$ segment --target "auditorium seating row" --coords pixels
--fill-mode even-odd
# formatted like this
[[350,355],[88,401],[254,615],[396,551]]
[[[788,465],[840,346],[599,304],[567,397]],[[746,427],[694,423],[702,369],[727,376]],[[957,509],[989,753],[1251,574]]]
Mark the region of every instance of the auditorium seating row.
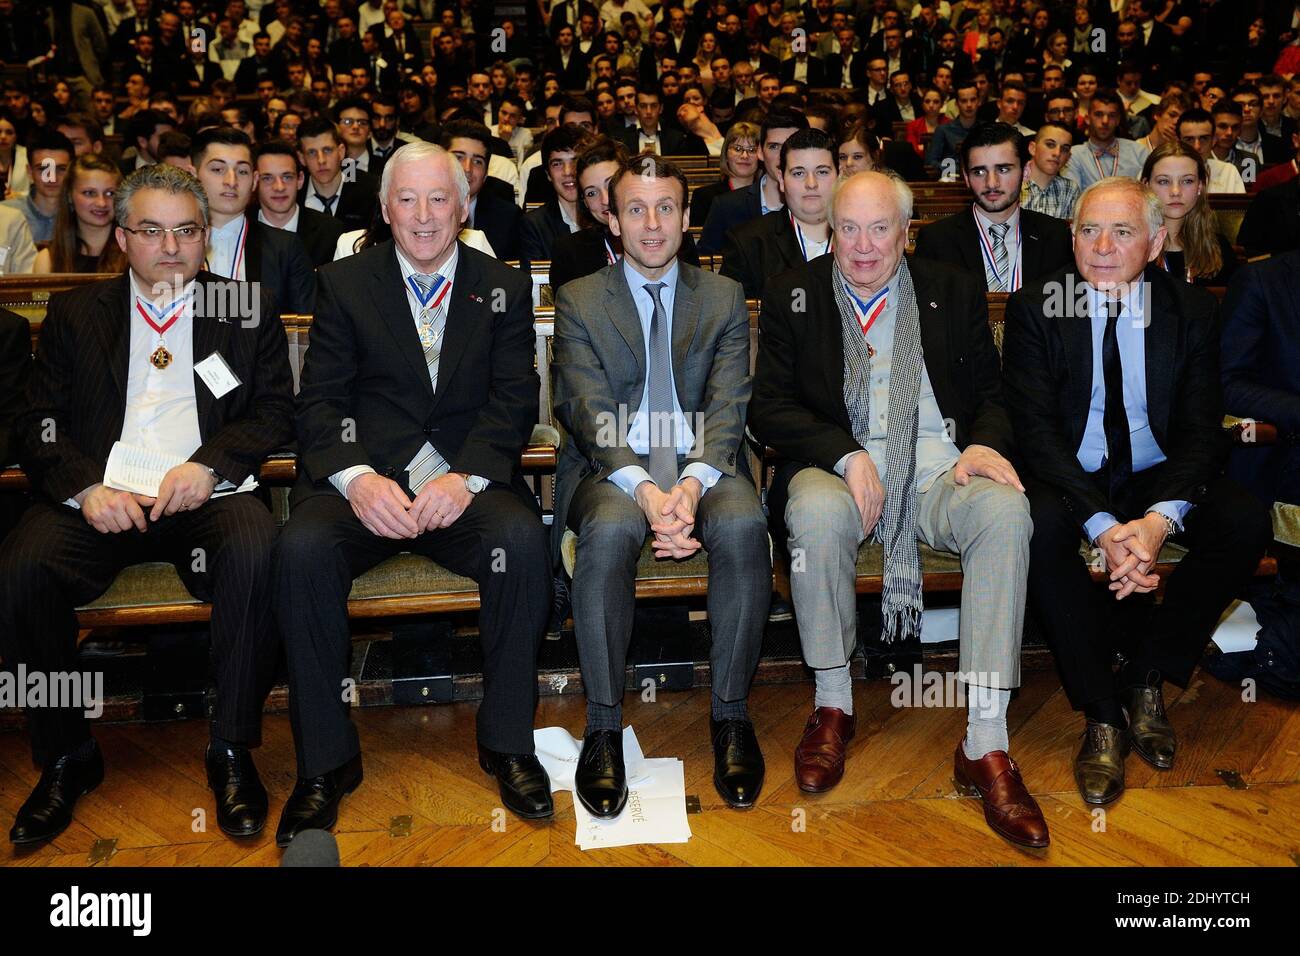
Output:
[[[348,605],[353,618],[395,617],[477,610],[479,597],[474,581],[450,572],[427,558],[405,554],[387,560],[355,580]],[[189,595],[170,564],[149,563],[128,567],[101,597],[78,609],[79,623],[86,628],[206,621],[211,607]],[[521,457],[522,470],[531,477],[544,505],[550,502],[550,487],[562,437],[551,417],[551,343],[554,326],[554,308],[547,305],[535,308],[536,359],[541,385],[541,419]],[[699,597],[707,592],[707,556],[702,554],[680,562],[655,560],[647,545],[638,566],[636,591],[638,599]],[[37,335],[49,293],[97,279],[93,276],[11,277],[0,282],[0,303],[28,316]],[[297,461],[288,451],[270,457],[260,469],[260,483],[270,491],[274,511],[281,522],[287,518],[288,489],[297,477]],[[958,557],[921,546],[925,590],[932,592],[959,591],[963,580]],[[859,594],[879,593],[882,583],[882,553],[879,544],[865,543],[860,551],[856,586]],[[308,344],[312,317],[303,315],[283,315],[296,379]],[[988,293],[989,320],[997,347],[1001,347],[1006,293]],[[19,468],[0,471],[0,494],[26,491],[28,481]],[[751,449],[760,493],[771,477],[770,452]],[[1295,545],[1296,518],[1274,511],[1279,540]],[[773,582],[776,592],[789,598],[788,573],[778,549]],[[1157,571],[1166,576],[1184,552],[1175,544],[1163,549]],[[758,343],[758,301],[750,300],[751,360]],[[571,574],[575,554],[571,537],[567,535],[562,546],[562,560]],[[1255,426],[1254,441],[1267,445],[1276,433],[1265,425]],[[1256,572],[1265,576],[1276,572],[1275,558],[1265,557]],[[1100,580],[1104,574],[1094,567],[1093,576]],[[535,275],[546,264],[534,263]],[[1081,561],[1089,558],[1081,547]]]

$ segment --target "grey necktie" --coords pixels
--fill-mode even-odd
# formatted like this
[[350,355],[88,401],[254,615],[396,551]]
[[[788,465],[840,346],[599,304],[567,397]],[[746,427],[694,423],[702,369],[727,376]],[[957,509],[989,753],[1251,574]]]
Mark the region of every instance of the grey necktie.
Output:
[[[417,327],[433,390],[436,394],[440,352],[446,321],[446,297],[438,301],[437,293],[441,291],[445,280],[440,274],[413,273],[412,278],[419,287],[421,300],[430,303],[422,308]],[[430,443],[426,442],[407,468],[409,477],[408,486],[416,495],[428,480],[446,473],[450,466]]]
[[990,224],[989,230],[992,248],[993,268],[995,273],[996,285],[990,284],[990,291],[1002,292],[1007,291],[1006,282],[1008,259],[1008,255],[1005,243],[1005,237],[1009,227],[1008,223]]
[[644,288],[651,296],[653,308],[650,330],[648,375],[648,388],[649,474],[661,491],[668,492],[677,482],[677,456],[671,369],[671,346],[668,325],[660,294],[666,283],[645,283]]

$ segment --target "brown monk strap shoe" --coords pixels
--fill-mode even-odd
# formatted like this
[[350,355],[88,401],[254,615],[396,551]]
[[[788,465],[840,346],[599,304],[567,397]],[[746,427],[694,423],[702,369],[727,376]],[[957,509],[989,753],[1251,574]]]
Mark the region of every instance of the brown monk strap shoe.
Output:
[[795,751],[795,772],[798,785],[805,792],[827,792],[838,784],[844,774],[846,745],[854,736],[855,718],[834,707],[817,707],[809,717],[801,740]]
[[1125,785],[1125,769],[1124,762],[1129,750],[1129,739],[1126,731],[1113,725],[1088,719],[1080,750],[1074,760],[1074,773],[1076,784],[1085,803],[1096,805],[1108,804],[1122,795]]
[[1175,732],[1166,715],[1161,690],[1158,686],[1140,685],[1129,688],[1125,693],[1124,706],[1129,722],[1128,734],[1132,747],[1140,757],[1157,769],[1168,769],[1173,766],[1177,741]]
[[986,821],[993,831],[1016,845],[1031,848],[1046,848],[1050,841],[1048,827],[1036,802],[1023,783],[1018,766],[1005,750],[992,751],[978,760],[971,760],[965,756],[963,744],[959,741],[954,756],[954,779],[960,794],[981,797]]

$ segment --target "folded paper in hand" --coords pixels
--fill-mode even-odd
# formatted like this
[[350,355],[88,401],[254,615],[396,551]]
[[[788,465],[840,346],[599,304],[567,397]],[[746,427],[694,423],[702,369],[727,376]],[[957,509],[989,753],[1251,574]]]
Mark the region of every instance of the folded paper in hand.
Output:
[[[163,478],[169,470],[188,461],[187,457],[157,450],[144,448],[117,441],[112,447],[106,466],[103,483],[106,487],[150,497],[156,497]],[[256,488],[258,483],[251,474],[238,489],[229,481],[223,481],[213,493],[212,498]]]

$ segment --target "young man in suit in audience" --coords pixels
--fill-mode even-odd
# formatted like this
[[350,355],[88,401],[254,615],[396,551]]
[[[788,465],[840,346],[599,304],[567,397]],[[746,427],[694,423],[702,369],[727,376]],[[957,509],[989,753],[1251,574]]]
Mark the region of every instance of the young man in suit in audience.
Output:
[[722,250],[724,237],[730,229],[750,220],[758,218],[784,206],[781,190],[780,156],[782,143],[798,130],[807,129],[809,124],[801,110],[775,110],[766,114],[761,126],[760,157],[763,169],[757,180],[749,186],[731,192],[715,200],[710,209],[708,220],[703,225],[699,247],[701,253],[716,253]]
[[782,192],[787,206],[735,227],[724,236],[721,274],[741,282],[747,298],[758,298],[769,279],[826,253],[830,249],[831,231],[827,218],[829,197],[838,169],[834,140],[827,134],[815,128],[797,131],[782,144],[779,162]]
[[492,136],[486,125],[474,120],[455,120],[443,126],[439,143],[461,163],[469,184],[470,191],[465,226],[483,232],[499,260],[513,260],[519,257],[521,211],[513,201],[496,196],[483,188],[488,176]]
[[554,190],[554,196],[543,205],[526,213],[520,221],[520,265],[526,272],[531,262],[551,259],[552,245],[558,237],[578,231],[578,190],[576,174],[576,154],[591,145],[594,137],[586,130],[570,123],[549,131],[543,139],[541,148],[542,166]]
[[[30,326],[24,317],[7,309],[0,308],[0,469],[17,463],[20,455],[16,423],[25,405],[25,390],[32,363]],[[15,525],[27,503],[27,495],[6,494],[0,496],[0,543]]]
[[300,160],[308,173],[308,181],[299,194],[298,201],[303,207],[333,216],[346,231],[368,228],[372,219],[378,188],[378,178],[354,168],[345,171],[343,167],[344,144],[336,126],[327,118],[318,116],[303,121],[298,128],[297,139]]
[[338,240],[345,230],[338,220],[324,213],[305,208],[296,200],[305,183],[305,177],[296,149],[287,142],[272,140],[256,147],[254,161],[259,222],[297,235],[315,268],[332,261]]
[[954,776],[963,791],[981,797],[987,825],[1015,844],[1039,849],[1049,844],[1047,825],[1010,755],[1006,717],[1011,691],[1020,684],[1020,650],[1031,530],[1028,503],[1010,459],[1012,443],[984,295],[972,275],[944,264],[904,257],[913,196],[906,183],[886,173],[862,172],[837,182],[830,201],[834,251],[770,281],[764,290],[760,345],[749,426],[755,437],[782,456],[768,498],[776,535],[803,569],[789,576],[804,657],[816,675],[815,706],[795,753],[795,777],[802,790],[824,793],[843,778],[847,744],[856,732],[849,661],[857,640],[855,577],[860,545],[870,537],[883,543],[882,623],[886,640],[920,640],[922,606],[919,540],[937,550],[959,553],[967,584],[961,595],[959,675],[967,698],[967,732],[954,751]]
[[207,194],[210,214],[205,265],[211,273],[238,280],[259,283],[270,292],[276,314],[309,314],[315,304],[315,269],[297,235],[265,224],[257,218],[255,205],[250,206],[256,174],[253,165],[251,140],[240,130],[218,126],[198,133],[193,140],[191,158],[196,175]]
[[1066,221],[1021,208],[1021,192],[1024,173],[1025,148],[1021,135],[1008,124],[992,123],[977,125],[959,146],[963,176],[975,199],[970,209],[923,226],[917,235],[915,256],[955,264],[982,278],[986,291],[1009,292],[1061,268],[1073,260],[1069,230]]
[[[210,629],[217,693],[205,763],[220,828],[230,836],[253,836],[263,828],[268,801],[248,749],[260,743],[261,710],[277,658],[269,584],[275,522],[259,496],[240,490],[268,454],[292,440],[292,384],[285,331],[267,293],[236,285],[202,270],[209,203],[198,180],[176,167],[160,163],[127,177],[116,194],[116,240],[127,256],[128,273],[51,297],[18,426],[22,460],[36,499],[0,551],[0,655],[7,666],[49,673],[78,671],[76,608],[101,595],[125,566],[147,561],[171,562],[193,596],[213,602]],[[27,709],[34,756],[44,771],[9,832],[12,843],[47,842],[69,825],[77,798],[100,784],[104,762],[86,721],[86,704],[63,701],[60,706]],[[108,485],[107,459],[117,443],[174,460],[157,486],[126,491]]]
[[402,551],[417,553],[477,582],[480,591],[479,634],[483,646],[484,695],[476,717],[479,764],[498,779],[503,805],[523,818],[548,817],[554,811],[548,778],[533,752],[533,716],[537,697],[536,661],[551,602],[550,556],[537,502],[519,472],[519,457],[537,420],[539,381],[535,368],[531,284],[526,274],[457,242],[470,189],[453,155],[432,143],[403,146],[384,167],[380,198],[393,238],[320,270],[311,341],[302,374],[297,417],[300,476],[292,496],[292,514],[278,541],[274,573],[277,614],[289,661],[291,719],[297,753],[297,782],[281,816],[276,842],[283,847],[304,830],[333,827],[342,797],[362,780],[361,747],[345,691],[351,643],[346,604],[354,578]]
[[[1085,716],[1085,732],[1074,765],[1076,784],[1086,805],[1106,804],[1120,797],[1125,787],[1125,758],[1131,748],[1158,771],[1173,767],[1178,739],[1163,702],[1164,681],[1186,687],[1224,610],[1251,576],[1272,534],[1267,510],[1222,473],[1224,449],[1217,302],[1212,295],[1171,276],[1155,263],[1166,234],[1159,199],[1148,188],[1126,177],[1105,177],[1083,192],[1074,218],[1074,262],[1022,288],[1008,299],[1003,358],[1007,403],[1024,460],[1033,527],[1030,555],[1030,599],[1045,627],[1070,703]],[[1153,592],[1161,583],[1153,568],[1171,537],[1187,550],[1166,582],[1158,607],[1133,595]],[[1095,584],[1079,549],[1086,542],[1109,576],[1108,591]],[[1121,646],[1126,660],[1118,674],[1112,666]]]
[[762,785],[765,765],[746,705],[767,615],[771,567],[765,524],[746,457],[745,412],[750,393],[748,316],[742,289],[734,282],[680,262],[676,256],[688,224],[688,181],[677,166],[656,157],[639,157],[615,173],[609,187],[610,228],[623,242],[622,260],[564,286],[556,297],[555,414],[570,436],[557,471],[555,537],[568,527],[577,534],[572,600],[587,707],[587,724],[575,779],[575,798],[598,819],[619,816],[629,795],[622,743],[622,702],[627,651],[632,635],[637,564],[648,535],[657,559],[685,559],[704,549],[708,556],[713,691],[710,728],[715,760],[714,785],[730,807],[753,807]]
[[695,135],[662,123],[662,103],[661,96],[657,89],[642,89],[636,93],[638,125],[615,130],[614,135],[621,141],[632,155],[648,152],[666,156],[687,155],[707,155],[705,144]]

